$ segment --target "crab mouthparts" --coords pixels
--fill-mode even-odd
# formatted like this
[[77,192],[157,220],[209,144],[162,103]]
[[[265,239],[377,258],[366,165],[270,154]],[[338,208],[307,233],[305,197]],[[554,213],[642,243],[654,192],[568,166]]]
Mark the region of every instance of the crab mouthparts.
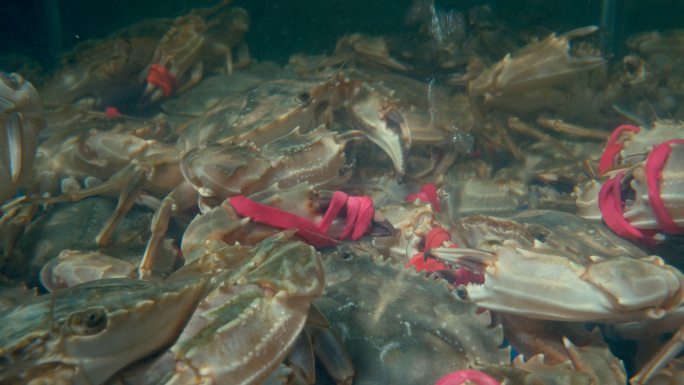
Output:
[[459,267],[463,267],[478,273],[483,273],[487,265],[494,263],[496,259],[495,254],[485,251],[477,249],[440,247],[438,248],[433,248],[426,253],[427,256],[431,256],[439,260]]

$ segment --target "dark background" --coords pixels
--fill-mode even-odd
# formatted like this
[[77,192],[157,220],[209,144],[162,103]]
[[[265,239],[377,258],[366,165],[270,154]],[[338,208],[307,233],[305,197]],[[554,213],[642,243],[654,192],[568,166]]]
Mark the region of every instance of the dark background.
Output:
[[[351,32],[362,32],[373,35],[383,35],[401,33],[412,27],[405,26],[405,19],[412,0],[279,0],[263,1],[236,0],[233,4],[247,9],[251,17],[252,27],[246,38],[252,55],[258,59],[276,60],[284,64],[291,53],[323,53],[332,51],[338,37]],[[74,0],[0,0],[0,54],[11,52],[23,53],[36,58],[47,68],[54,64],[62,51],[67,51],[79,42],[92,38],[101,38],[118,28],[146,18],[175,17],[194,7],[205,7],[218,2],[207,0],[112,0],[108,1]],[[489,4],[496,13],[509,27],[520,28],[530,25],[541,25],[560,32],[582,26],[599,24],[602,0],[539,0],[517,1],[508,0],[476,1],[437,0],[437,8],[465,11],[477,4]],[[617,6],[618,41],[624,41],[625,36],[638,31],[684,27],[684,0],[637,1],[633,0],[613,0]]]

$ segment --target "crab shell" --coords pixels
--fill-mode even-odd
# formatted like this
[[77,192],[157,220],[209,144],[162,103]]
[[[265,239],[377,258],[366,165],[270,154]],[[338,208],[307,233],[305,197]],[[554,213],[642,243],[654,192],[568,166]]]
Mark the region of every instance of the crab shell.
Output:
[[481,217],[474,219],[481,225],[471,225],[467,231],[453,237],[473,249],[438,248],[431,251],[438,258],[482,272],[485,276],[484,285],[470,284],[466,286],[469,298],[484,308],[540,319],[574,321],[605,321],[620,322],[661,317],[684,302],[684,275],[675,268],[666,264],[658,256],[645,256],[642,252],[630,253],[634,248],[607,230],[600,230],[601,225],[584,222],[581,218],[568,214],[540,211],[533,217],[524,218],[520,221]]
[[[682,169],[684,165],[684,144],[670,144],[671,152],[660,173],[658,186],[661,199],[668,214],[674,223],[680,228],[684,228],[684,181]],[[653,210],[649,196],[653,193],[649,191],[644,163],[635,167],[632,174],[633,178],[630,182],[630,186],[634,192],[635,200],[625,203],[624,216],[633,226],[642,229],[659,229],[660,225]]]
[[[232,71],[232,60],[231,49],[240,43],[244,34],[249,28],[249,16],[244,9],[235,7],[225,8],[230,1],[223,1],[213,7],[203,10],[193,11],[176,19],[173,24],[160,40],[150,63],[160,65],[166,69],[173,78],[175,83],[180,82],[180,92],[200,82],[206,66],[209,67],[209,58],[217,58],[226,59],[225,65],[228,69],[228,73]],[[145,91],[152,101],[156,101],[165,96],[169,96],[179,84],[174,84],[167,90],[163,92],[153,83],[148,80]]]
[[135,76],[142,71],[151,58],[157,38],[144,36],[136,37],[118,36],[114,35],[100,42],[88,41],[76,47],[74,51],[67,56],[69,62],[50,80],[41,88],[40,92],[46,104],[70,103],[85,97],[108,98],[126,87],[133,88]]
[[[568,104],[573,102],[573,93],[579,91],[578,85],[583,84],[590,85],[594,77],[600,77],[605,68],[605,59],[591,53],[579,56],[571,55],[570,44],[571,39],[586,35],[596,31],[597,27],[584,27],[559,36],[552,34],[543,40],[529,44],[514,55],[507,55],[499,62],[484,71],[469,84],[469,93],[474,105],[487,109],[497,107],[523,113],[527,113],[547,108],[560,112],[566,109],[569,113],[573,110]],[[579,99],[587,99],[585,95]]]
[[[684,227],[684,205],[682,201],[684,194],[684,183],[681,170],[684,163],[684,146],[680,143],[669,143],[670,152],[657,175],[655,185],[659,191],[649,191],[649,185],[646,172],[647,164],[645,160],[653,147],[670,139],[684,139],[684,131],[681,125],[666,121],[657,121],[651,129],[641,129],[638,133],[630,132],[623,133],[619,140],[623,140],[624,148],[620,151],[617,165],[620,169],[627,168],[621,181],[625,189],[630,190],[632,198],[624,199],[623,216],[634,227],[644,230],[661,230],[666,233],[671,232],[676,232],[676,229],[665,230],[655,214],[651,195],[655,194],[659,195],[663,206],[669,216],[677,227]],[[599,181],[593,180],[575,187],[576,204],[579,216],[600,222],[603,218],[598,199],[603,183]]]
[[298,127],[302,133],[315,129],[326,117],[326,111],[330,104],[337,104],[332,98],[335,94],[335,81],[314,81],[286,78],[260,82],[256,85],[246,86],[244,91],[227,94],[213,102],[213,106],[203,115],[189,124],[178,141],[178,147],[187,150],[209,143],[232,144],[250,142],[260,146],[286,135]]
[[0,365],[0,382],[21,383],[53,383],[81,385],[101,384],[120,369],[170,344],[178,334],[205,291],[206,280],[177,281],[160,284],[124,279],[111,279],[91,282],[43,296],[0,315],[0,355],[3,359]]
[[503,336],[501,326],[491,327],[490,312],[478,312],[474,303],[459,299],[448,288],[446,282],[429,277],[388,261],[380,261],[381,256],[356,255],[354,251],[341,250],[324,255],[323,259],[326,275],[325,295],[315,301],[314,305],[329,319],[333,331],[339,334],[351,357],[356,371],[355,383],[372,384],[385,384],[390,383],[407,385],[433,383],[441,376],[450,371],[468,368],[476,363],[488,363],[494,365],[508,365],[510,352],[501,346]]
[[292,347],[306,322],[311,301],[322,294],[324,273],[319,254],[310,245],[290,240],[292,233],[281,233],[265,240],[255,247],[237,245],[222,248],[195,261],[172,275],[171,280],[183,279],[203,272],[212,274],[210,291],[200,302],[178,338],[168,351],[145,365],[142,373],[133,373],[144,378],[144,383],[183,384],[197,383],[208,384],[260,384],[278,367]]
[[651,128],[641,128],[638,133],[630,132],[625,132],[624,146],[620,153],[619,165],[621,168],[631,166],[637,164],[644,159],[654,146],[667,140],[672,139],[684,139],[684,127],[681,123],[667,120],[658,120],[652,124]]
[[345,162],[344,148],[349,140],[354,138],[355,133],[336,134],[321,127],[302,135],[297,129],[287,135],[260,148],[249,145],[221,146],[209,146],[192,150],[185,155],[181,164],[183,174],[202,196],[222,199],[241,194],[249,194],[264,190],[275,184],[283,188],[294,186],[300,183],[310,183],[315,186],[321,186],[338,181]]

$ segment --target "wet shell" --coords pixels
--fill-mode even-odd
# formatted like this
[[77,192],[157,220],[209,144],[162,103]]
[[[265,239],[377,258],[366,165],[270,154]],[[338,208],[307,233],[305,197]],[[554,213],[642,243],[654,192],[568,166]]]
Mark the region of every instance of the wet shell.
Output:
[[476,363],[505,364],[509,363],[509,351],[501,348],[502,332],[500,327],[490,328],[490,316],[488,312],[477,313],[475,304],[460,299],[446,287],[445,282],[425,277],[411,270],[386,262],[376,262],[365,256],[341,256],[338,252],[323,256],[326,276],[326,285],[324,296],[316,300],[315,304],[330,321],[333,330],[339,333],[352,358],[356,373],[355,384],[377,384],[400,383],[405,385],[433,383],[447,372],[470,367]]

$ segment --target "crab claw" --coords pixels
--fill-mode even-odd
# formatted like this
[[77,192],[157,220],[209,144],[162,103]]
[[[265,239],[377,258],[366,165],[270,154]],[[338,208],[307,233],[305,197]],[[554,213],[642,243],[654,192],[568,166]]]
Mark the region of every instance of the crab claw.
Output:
[[0,72],[0,126],[3,131],[0,135],[0,203],[12,197],[30,170],[34,157],[37,144],[36,137],[38,132],[45,124],[43,109],[38,93],[30,82],[24,80],[20,75],[13,73],[9,74]]
[[160,100],[164,95],[164,93],[159,88],[152,84],[149,83],[148,82],[144,91],[144,96],[146,96],[150,101],[150,102],[154,103]]
[[484,273],[484,284],[470,283],[466,287],[469,298],[484,308],[538,319],[572,321],[627,321],[648,318],[658,318],[684,302],[684,275],[655,256],[643,258],[589,256],[583,259],[583,263],[574,262],[567,253],[538,243],[531,248],[524,248],[514,241],[504,241],[491,251],[457,248],[434,248],[429,253],[438,259]]

